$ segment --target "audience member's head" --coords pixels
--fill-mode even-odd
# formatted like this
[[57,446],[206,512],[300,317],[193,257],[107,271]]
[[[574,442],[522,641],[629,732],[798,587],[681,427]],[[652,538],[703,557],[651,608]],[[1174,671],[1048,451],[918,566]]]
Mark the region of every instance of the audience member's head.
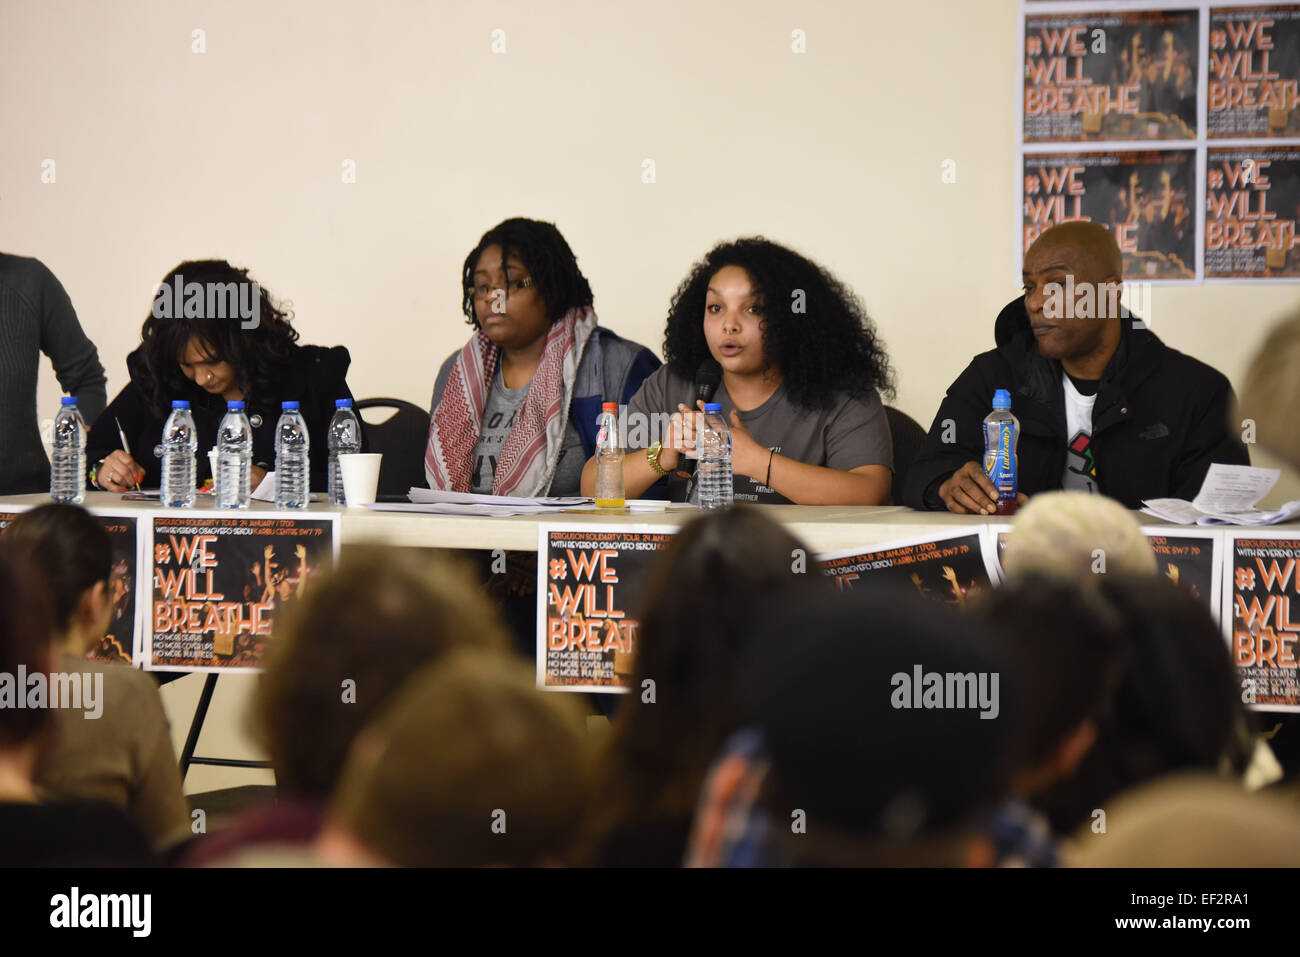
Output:
[[[28,688],[18,686],[18,676],[51,671],[53,663],[51,638],[53,618],[44,584],[20,550],[15,550],[6,538],[0,538],[0,673],[13,683],[9,693],[27,695]],[[30,790],[31,779],[53,723],[53,712],[48,708],[13,707],[10,701],[0,711],[0,777],[6,784],[0,786],[0,800],[33,800]]]
[[1274,327],[1265,339],[1242,380],[1243,384],[1237,409],[1230,424],[1233,430],[1246,427],[1241,424],[1247,419],[1254,423],[1255,438],[1260,444],[1283,458],[1295,468],[1300,468],[1300,432],[1295,426],[1297,416],[1300,412],[1300,311]]
[[985,621],[994,650],[1017,667],[1024,696],[1024,750],[1016,771],[1015,790],[1021,796],[1034,794],[1056,780],[1070,775],[1096,740],[1098,716],[1109,707],[1122,670],[1121,621],[1113,608],[1093,591],[1053,578],[1028,576],[984,594],[972,611]]
[[583,812],[587,804],[587,742],[582,716],[572,696],[539,691],[532,670],[511,658],[462,651],[417,671],[354,743],[317,848],[323,861],[337,865],[454,866],[526,866],[566,862]]
[[1300,858],[1300,814],[1291,800],[1265,792],[1247,792],[1237,782],[1205,774],[1184,774],[1156,780],[1113,798],[1105,804],[1105,829],[1085,827],[1076,836],[1076,849],[1069,862],[1078,867],[1156,867],[1179,868],[1204,867],[1294,867]]
[[464,569],[445,558],[412,550],[374,547],[345,547],[337,567],[312,585],[301,599],[287,606],[285,620],[278,623],[257,695],[260,723],[281,790],[300,798],[325,800],[333,790],[348,749],[356,734],[385,704],[397,687],[418,668],[455,648],[474,646],[494,651],[506,648],[506,638],[496,613]]
[[24,553],[48,586],[53,607],[55,629],[61,635],[64,650],[81,656],[104,636],[110,624],[113,610],[112,571],[112,542],[100,520],[80,506],[51,503],[20,513],[4,531],[3,538],[14,548]]
[[790,862],[796,865],[958,865],[990,862],[992,848],[985,836],[988,815],[1009,793],[1022,716],[1017,685],[979,620],[909,594],[864,588],[826,598],[801,597],[772,619],[757,647],[751,687],[753,698],[751,723],[761,736],[769,763],[762,804]]
[[1253,749],[1249,718],[1241,702],[1236,676],[1224,638],[1205,604],[1158,575],[1131,579],[1109,576],[1100,584],[1099,593],[1121,617],[1125,668],[1109,709],[1098,716],[1096,741],[1073,774],[1034,799],[1061,833],[1072,830],[1113,795],[1155,777],[1178,771],[1244,772]]
[[1029,574],[1057,577],[1080,584],[1096,581],[1107,575],[1124,576],[1154,574],[1157,569],[1156,558],[1139,524],[1130,512],[1112,498],[1079,491],[1058,491],[1035,494],[1016,516],[1001,561],[1008,578]]
[[772,610],[796,593],[809,589],[829,598],[832,586],[819,574],[807,548],[758,510],[742,506],[700,518],[685,527],[657,560],[642,595],[632,692],[623,698],[599,772],[601,779],[592,840],[604,848],[592,851],[601,861],[634,863],[640,851],[672,855],[683,848],[700,785],[719,746],[737,726],[741,703],[738,676],[748,659],[756,633]]

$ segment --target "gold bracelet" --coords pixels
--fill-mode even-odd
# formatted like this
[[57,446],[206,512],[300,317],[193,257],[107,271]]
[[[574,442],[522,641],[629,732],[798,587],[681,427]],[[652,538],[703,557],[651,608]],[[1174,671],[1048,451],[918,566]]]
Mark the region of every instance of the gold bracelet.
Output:
[[658,477],[666,476],[667,472],[661,465],[659,461],[659,456],[663,447],[662,441],[657,441],[646,450],[646,457],[649,464]]

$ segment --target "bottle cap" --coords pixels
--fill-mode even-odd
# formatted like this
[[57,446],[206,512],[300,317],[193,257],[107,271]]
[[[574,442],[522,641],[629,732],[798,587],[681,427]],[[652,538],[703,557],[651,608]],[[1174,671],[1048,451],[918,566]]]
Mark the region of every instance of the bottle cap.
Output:
[[336,408],[351,408],[353,403],[352,399],[347,398],[336,399],[335,404]]
[[284,401],[282,404],[282,411],[297,411],[299,408],[299,401]]
[[721,404],[714,402],[705,403],[705,412],[721,412]]
[[1008,390],[1004,389],[1000,389],[995,391],[993,399],[993,407],[995,410],[1000,409],[1011,409],[1011,398]]
[[604,402],[602,405],[602,411],[607,412],[617,412],[619,407],[617,402]]
[[172,405],[172,409],[183,409],[188,410],[190,407],[190,402],[187,400],[173,400]]
[[61,406],[77,405],[77,399],[73,396],[63,396],[61,399]]

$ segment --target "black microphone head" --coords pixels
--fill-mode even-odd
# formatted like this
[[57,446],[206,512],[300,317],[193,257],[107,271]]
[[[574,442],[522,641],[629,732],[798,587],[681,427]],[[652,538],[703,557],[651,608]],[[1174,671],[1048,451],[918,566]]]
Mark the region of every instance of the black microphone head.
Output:
[[708,358],[701,363],[697,370],[695,381],[697,389],[697,398],[706,402],[711,400],[722,378],[722,371],[718,362],[712,358]]

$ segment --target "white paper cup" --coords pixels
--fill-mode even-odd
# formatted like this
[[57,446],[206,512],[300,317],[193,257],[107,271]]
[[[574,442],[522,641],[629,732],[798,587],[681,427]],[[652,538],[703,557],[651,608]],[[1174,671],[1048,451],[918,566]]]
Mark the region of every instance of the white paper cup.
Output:
[[215,479],[217,475],[219,454],[218,449],[214,447],[207,453],[210,461],[211,475],[215,483]]
[[347,506],[358,506],[375,503],[382,453],[345,453],[338,456],[346,501]]

